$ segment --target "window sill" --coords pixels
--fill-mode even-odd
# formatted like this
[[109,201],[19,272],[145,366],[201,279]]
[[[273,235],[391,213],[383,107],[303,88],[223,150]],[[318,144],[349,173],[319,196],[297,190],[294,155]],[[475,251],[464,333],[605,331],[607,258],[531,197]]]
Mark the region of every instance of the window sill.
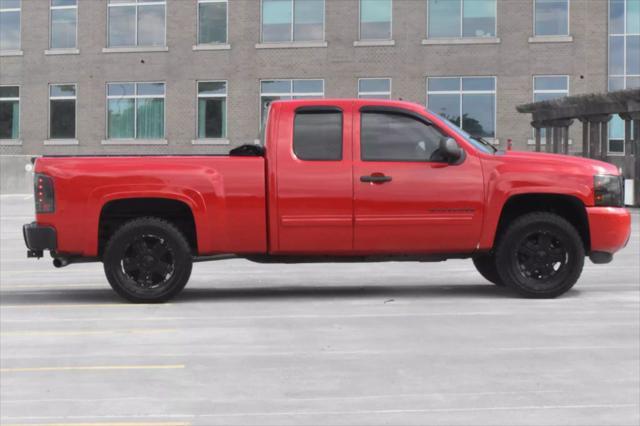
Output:
[[21,146],[22,144],[22,140],[18,139],[0,139],[0,146]]
[[357,40],[359,41],[354,41],[353,46],[356,47],[367,47],[390,46],[395,46],[395,40]]
[[100,141],[102,145],[130,146],[145,145],[168,145],[168,141],[165,139],[107,139]]
[[472,45],[479,44],[497,44],[501,43],[501,39],[497,37],[467,37],[465,38],[437,38],[423,39],[421,42],[422,45],[461,45],[468,44]]
[[79,145],[79,141],[76,139],[49,139],[44,141],[44,145],[57,146],[66,146]]
[[102,51],[104,53],[131,53],[152,52],[166,52],[169,50],[167,46],[159,46],[155,47],[151,46],[143,46],[141,47],[115,47],[103,48]]
[[44,51],[45,56],[46,55],[76,55],[80,54],[80,53],[79,49],[75,48],[71,48],[69,49],[48,49]]
[[565,35],[563,36],[539,36],[529,37],[528,42],[531,43],[558,43],[573,42],[573,37],[569,35]]
[[325,41],[312,41],[310,42],[293,42],[271,43],[257,43],[255,46],[256,49],[273,49],[296,48],[326,48],[329,44]]
[[21,50],[0,50],[0,57],[20,56],[23,56],[24,52]]
[[191,141],[192,145],[229,145],[230,143],[229,139],[223,138],[211,138],[207,139],[196,139]]
[[226,50],[230,50],[232,45],[228,44],[197,44],[199,45],[194,45],[192,48],[193,51],[205,51]]

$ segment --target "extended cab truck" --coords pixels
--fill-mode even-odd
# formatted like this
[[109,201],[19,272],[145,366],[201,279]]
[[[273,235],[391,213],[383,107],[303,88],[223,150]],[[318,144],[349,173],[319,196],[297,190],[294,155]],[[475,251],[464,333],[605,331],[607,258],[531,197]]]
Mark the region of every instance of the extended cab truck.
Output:
[[49,249],[57,267],[80,261],[103,261],[107,279],[117,293],[133,302],[164,302],[179,293],[189,280],[193,261],[238,256],[261,262],[410,260],[441,260],[453,257],[470,257],[481,274],[496,285],[507,285],[528,297],[555,297],[569,290],[579,278],[586,254],[595,263],[606,263],[627,243],[630,233],[630,213],[623,208],[623,181],[617,168],[607,163],[561,155],[503,151],[472,137],[421,105],[398,101],[341,99],[280,101],[271,104],[262,134],[262,145],[240,147],[227,156],[150,156],[42,157],[35,161],[36,221],[23,227],[29,257],[39,257]]

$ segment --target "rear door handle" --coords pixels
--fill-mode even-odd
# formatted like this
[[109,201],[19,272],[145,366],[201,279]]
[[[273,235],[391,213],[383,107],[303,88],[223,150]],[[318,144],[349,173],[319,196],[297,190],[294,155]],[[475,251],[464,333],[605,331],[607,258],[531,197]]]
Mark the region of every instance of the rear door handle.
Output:
[[386,176],[382,174],[371,174],[373,175],[369,175],[361,176],[360,179],[361,182],[370,183],[383,183],[392,181],[392,177],[390,176]]

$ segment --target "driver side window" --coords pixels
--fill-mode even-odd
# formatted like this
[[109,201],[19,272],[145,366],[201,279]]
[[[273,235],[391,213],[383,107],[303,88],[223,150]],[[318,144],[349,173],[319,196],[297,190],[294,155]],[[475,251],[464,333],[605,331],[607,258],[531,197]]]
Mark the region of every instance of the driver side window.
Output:
[[438,150],[440,141],[444,136],[437,128],[407,115],[390,112],[361,112],[361,132],[360,136],[361,152],[361,160],[366,161],[409,161],[416,162],[443,161]]

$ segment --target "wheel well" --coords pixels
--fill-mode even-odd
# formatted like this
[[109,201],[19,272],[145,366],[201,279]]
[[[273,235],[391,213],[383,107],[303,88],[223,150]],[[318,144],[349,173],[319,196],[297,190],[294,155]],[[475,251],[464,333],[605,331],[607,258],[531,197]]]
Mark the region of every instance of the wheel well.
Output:
[[585,206],[578,198],[571,196],[555,194],[524,194],[510,197],[505,204],[502,210],[496,234],[496,242],[512,221],[518,217],[531,212],[548,212],[557,214],[565,219],[575,227],[582,239],[586,252],[590,251],[590,235],[587,215]]
[[123,224],[133,219],[146,216],[161,218],[174,224],[184,235],[194,253],[197,253],[197,243],[195,221],[190,207],[185,203],[177,200],[158,198],[133,198],[116,200],[109,202],[103,206],[100,216],[98,240],[98,253],[101,257],[105,246],[112,234]]

